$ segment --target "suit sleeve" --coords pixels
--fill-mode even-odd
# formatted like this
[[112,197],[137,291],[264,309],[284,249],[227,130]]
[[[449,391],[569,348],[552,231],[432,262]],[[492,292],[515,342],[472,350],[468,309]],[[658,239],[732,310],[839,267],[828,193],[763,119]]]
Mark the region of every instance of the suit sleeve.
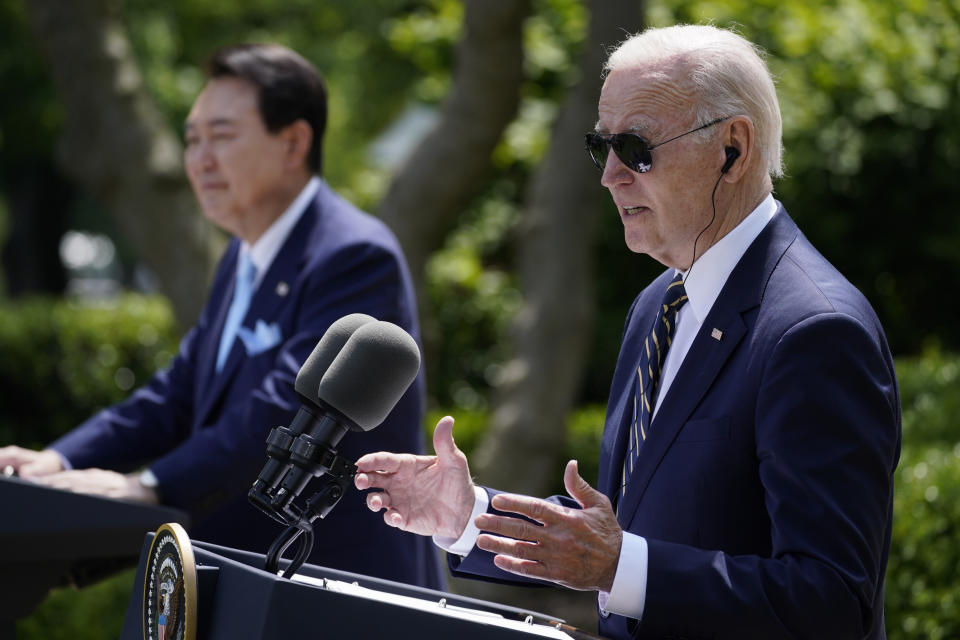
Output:
[[[451,553],[447,554],[448,566],[453,576],[464,577],[490,582],[523,586],[558,586],[552,582],[522,576],[504,571],[496,566],[493,562],[494,554],[475,546],[468,555],[462,557]],[[492,497],[502,492],[497,490],[484,487],[488,497],[487,513],[500,516],[520,518],[537,525],[538,523],[524,516],[514,513],[501,511],[491,507]],[[574,500],[567,496],[551,496],[545,500],[567,507],[579,509],[580,505]]]
[[168,451],[173,443],[183,438],[189,430],[194,407],[193,393],[198,345],[206,333],[208,309],[204,309],[198,323],[182,340],[177,354],[170,365],[153,376],[151,380],[122,402],[101,411],[49,446],[68,459],[74,468],[98,467],[125,472],[135,469],[152,459]]
[[849,315],[830,313],[807,318],[783,334],[769,356],[758,392],[755,431],[759,477],[770,522],[771,556],[733,555],[650,539],[647,595],[644,619],[633,631],[644,635],[677,634],[702,637],[773,638],[788,637],[861,638],[870,632],[875,607],[883,607],[882,581],[890,542],[888,535],[892,507],[893,473],[900,450],[899,405],[892,365],[878,337]]
[[252,387],[230,390],[224,410],[216,414],[216,421],[195,430],[180,444],[151,464],[165,503],[200,513],[248,487],[265,461],[265,438],[271,428],[287,424],[300,404],[294,389],[294,382],[300,367],[330,324],[344,315],[357,312],[399,323],[405,290],[402,286],[402,266],[395,254],[377,245],[355,243],[309,266],[310,272],[297,300],[293,331],[277,348],[259,356],[272,359],[265,373]]

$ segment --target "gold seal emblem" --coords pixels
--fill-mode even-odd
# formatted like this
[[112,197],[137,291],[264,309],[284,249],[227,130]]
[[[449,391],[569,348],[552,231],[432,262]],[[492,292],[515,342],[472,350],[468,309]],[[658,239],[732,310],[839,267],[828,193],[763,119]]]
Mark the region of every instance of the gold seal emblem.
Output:
[[186,532],[182,526],[176,523],[166,523],[159,527],[150,548],[144,579],[143,596],[143,640],[195,640],[197,624],[197,576],[192,547]]

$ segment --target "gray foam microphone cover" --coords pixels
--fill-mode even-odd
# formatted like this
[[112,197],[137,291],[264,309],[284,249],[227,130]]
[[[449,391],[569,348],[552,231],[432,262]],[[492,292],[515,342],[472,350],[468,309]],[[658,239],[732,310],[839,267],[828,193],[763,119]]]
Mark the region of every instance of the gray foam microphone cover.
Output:
[[296,377],[295,384],[295,390],[303,397],[313,400],[317,400],[317,391],[323,376],[348,340],[358,328],[366,324],[377,321],[371,316],[359,312],[341,317],[330,325],[302,366]]
[[322,378],[319,387],[319,397],[365,431],[373,429],[383,421],[415,379],[420,367],[420,352],[417,343],[405,330],[389,322],[378,321],[360,326],[347,341]]

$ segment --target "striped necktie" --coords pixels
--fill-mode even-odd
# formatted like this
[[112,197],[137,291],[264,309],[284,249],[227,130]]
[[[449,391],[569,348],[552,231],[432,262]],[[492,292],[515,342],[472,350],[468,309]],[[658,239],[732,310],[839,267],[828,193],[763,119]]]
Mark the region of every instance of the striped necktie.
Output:
[[216,372],[221,371],[236,339],[237,331],[248,309],[252,294],[253,285],[256,275],[256,268],[249,254],[245,251],[241,256],[236,279],[233,297],[224,325],[221,337],[216,365]]
[[683,284],[681,276],[677,274],[666,290],[652,328],[645,340],[640,356],[636,375],[633,408],[633,419],[630,430],[628,451],[625,455],[622,474],[621,496],[625,495],[627,484],[635,466],[641,448],[648,435],[663,365],[674,334],[677,314],[679,310],[688,299]]

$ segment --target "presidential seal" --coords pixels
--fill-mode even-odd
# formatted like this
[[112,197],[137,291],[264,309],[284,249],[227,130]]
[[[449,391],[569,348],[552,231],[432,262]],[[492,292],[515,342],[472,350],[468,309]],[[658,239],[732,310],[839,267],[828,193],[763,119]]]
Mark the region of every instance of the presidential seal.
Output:
[[192,547],[185,530],[178,523],[165,523],[157,531],[149,551],[144,580],[143,597],[143,640],[196,640],[197,593],[197,577]]

